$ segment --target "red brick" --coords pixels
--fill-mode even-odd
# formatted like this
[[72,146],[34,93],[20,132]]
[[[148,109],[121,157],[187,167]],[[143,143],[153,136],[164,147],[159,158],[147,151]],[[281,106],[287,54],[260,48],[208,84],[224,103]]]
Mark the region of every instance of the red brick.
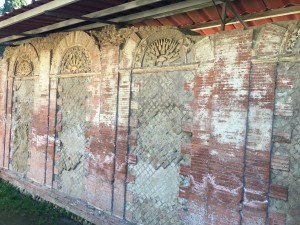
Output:
[[288,197],[288,188],[284,186],[275,184],[271,184],[270,189],[270,191],[269,196],[276,199],[287,201]]
[[291,135],[292,131],[291,130],[275,129],[273,131],[273,139],[272,137],[273,142],[284,143],[291,143]]
[[273,169],[285,171],[289,171],[289,157],[287,156],[279,156],[277,155],[272,157],[271,166],[272,170]]
[[269,215],[269,225],[286,225],[286,215],[281,213],[275,212],[270,212]]
[[188,143],[183,142],[181,145],[181,153],[184,154],[190,154],[191,152],[192,145]]
[[135,176],[133,174],[129,173],[127,175],[127,182],[130,183],[135,183]]
[[136,146],[137,146],[137,140],[138,140],[136,136],[130,136],[129,139],[129,145]]
[[289,117],[293,116],[293,105],[291,104],[275,104],[275,106],[274,115],[278,116],[282,116]]
[[180,175],[185,176],[189,176],[191,168],[189,166],[185,166],[181,165],[180,168],[180,173],[179,171]]
[[129,154],[127,158],[128,162],[128,164],[135,165],[137,164],[137,155]]
[[282,76],[278,76],[276,80],[276,88],[292,89],[294,86],[295,76],[284,76],[280,75]]
[[133,118],[131,118],[130,121],[130,127],[135,128],[139,127],[138,126],[138,120]]
[[181,127],[182,129],[182,131],[192,133],[193,124],[191,123],[183,123]]
[[186,200],[189,196],[189,189],[184,187],[180,187],[179,190],[179,197],[181,198],[185,198]]

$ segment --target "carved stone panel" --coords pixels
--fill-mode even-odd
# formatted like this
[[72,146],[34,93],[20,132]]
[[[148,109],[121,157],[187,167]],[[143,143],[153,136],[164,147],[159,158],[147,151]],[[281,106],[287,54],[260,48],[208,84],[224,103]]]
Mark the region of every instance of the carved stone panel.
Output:
[[69,48],[65,54],[62,60],[60,73],[63,74],[67,74],[86,73],[91,71],[91,69],[90,60],[86,50],[83,47],[79,46],[76,46]]
[[16,63],[15,68],[15,76],[19,77],[23,77],[32,76],[33,74],[33,66],[31,61],[29,57],[25,55],[21,55],[23,56],[20,56]]
[[20,173],[26,173],[28,169],[27,160],[28,162],[29,154],[28,148],[30,144],[31,125],[32,119],[32,115],[34,100],[34,80],[30,79],[31,80],[17,80],[14,82],[13,103],[12,121],[11,144],[11,165],[13,170]]
[[292,53],[293,50],[298,40],[298,38],[300,34],[300,29],[295,28],[291,34],[289,39],[287,43],[286,50],[287,53]]
[[135,67],[151,67],[158,66],[181,65],[186,63],[186,54],[190,49],[192,42],[189,38],[185,37],[182,33],[176,30],[170,29],[171,30],[166,30],[162,32],[156,33],[152,35],[141,41],[136,54],[135,63]]

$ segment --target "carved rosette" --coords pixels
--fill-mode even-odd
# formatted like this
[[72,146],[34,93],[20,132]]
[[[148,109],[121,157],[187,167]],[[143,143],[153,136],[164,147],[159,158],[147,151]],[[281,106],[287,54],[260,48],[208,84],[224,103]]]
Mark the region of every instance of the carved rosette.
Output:
[[68,49],[63,58],[62,61],[60,69],[60,73],[63,74],[69,74],[86,73],[91,71],[91,65],[89,57],[86,50],[83,47],[79,46],[75,46]]
[[192,41],[186,37],[180,32],[174,29],[166,30],[165,31],[156,33],[141,41],[136,54],[135,63],[135,67],[146,67],[161,66],[178,65],[186,63],[186,55],[188,50],[189,52],[192,42]]
[[33,65],[29,57],[30,56],[25,55],[21,55],[23,56],[20,56],[16,63],[15,70],[15,76],[20,77],[25,77],[32,76],[33,74]]

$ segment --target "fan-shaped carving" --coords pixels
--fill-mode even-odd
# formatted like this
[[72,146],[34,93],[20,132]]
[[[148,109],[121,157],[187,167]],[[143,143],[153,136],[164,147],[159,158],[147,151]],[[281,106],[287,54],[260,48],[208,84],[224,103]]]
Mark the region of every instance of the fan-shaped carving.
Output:
[[70,74],[83,73],[90,72],[91,70],[90,61],[85,49],[84,48],[79,46],[74,46],[76,47],[72,47],[67,51],[62,60],[61,67],[61,71],[59,71],[63,74]]
[[28,57],[24,56],[23,56],[17,61],[15,69],[15,75],[19,77],[31,76],[33,71],[33,66],[31,62]]
[[170,38],[165,38],[163,39],[159,39],[155,41],[149,45],[145,52],[144,60],[143,64],[145,65],[143,66],[155,66],[168,65],[180,58],[180,46],[178,41]]
[[193,42],[190,38],[185,36],[184,34],[179,31],[175,29],[167,29],[162,31],[153,33],[146,38],[140,41],[139,45],[136,51],[135,58],[134,67],[148,67],[161,66],[182,65],[187,63],[187,53],[190,52]]

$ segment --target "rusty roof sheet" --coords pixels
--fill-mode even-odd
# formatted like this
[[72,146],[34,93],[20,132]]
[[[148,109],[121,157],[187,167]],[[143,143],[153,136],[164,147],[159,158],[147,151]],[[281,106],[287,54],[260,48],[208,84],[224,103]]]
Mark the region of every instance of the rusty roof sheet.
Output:
[[[218,9],[220,14],[222,9],[221,4],[216,7],[213,6],[176,15],[158,19],[154,20],[150,20],[144,21],[134,25],[141,26],[170,26],[181,27],[190,26],[195,24],[204,23],[212,21],[221,20],[217,11]],[[254,0],[248,1],[242,0],[232,1],[233,8],[237,11],[239,15],[246,15],[255,13],[259,13],[294,6],[300,5],[300,0]],[[245,22],[248,27],[262,25],[267,23],[292,20],[300,20],[300,13],[295,14],[282,16],[275,16],[271,18],[265,19],[261,19],[253,21]],[[203,29],[195,31],[203,35],[207,35],[219,32],[220,31],[220,27],[211,28]],[[235,29],[242,28],[242,24],[238,23],[237,24],[227,25],[226,26],[225,30],[230,30]],[[230,18],[235,16],[230,10],[226,10],[226,15]]]

